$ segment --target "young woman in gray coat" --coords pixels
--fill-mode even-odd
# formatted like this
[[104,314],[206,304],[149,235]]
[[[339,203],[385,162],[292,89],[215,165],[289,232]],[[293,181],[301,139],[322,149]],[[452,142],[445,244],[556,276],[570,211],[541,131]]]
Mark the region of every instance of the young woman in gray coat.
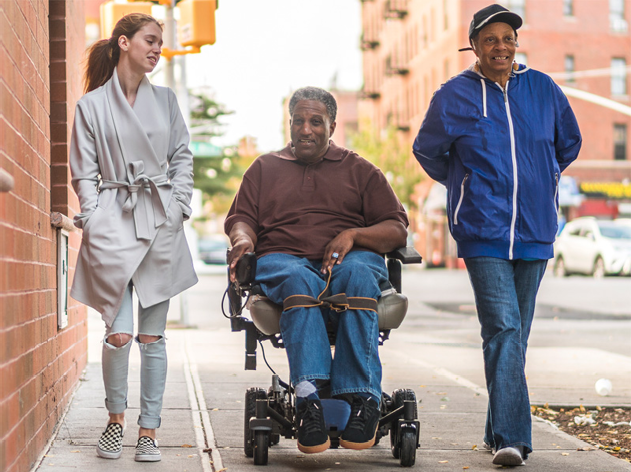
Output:
[[146,75],[154,69],[160,57],[162,42],[162,24],[149,15],[133,13],[124,17],[117,23],[110,39],[98,41],[90,48],[85,77],[86,94],[77,103],[70,154],[72,183],[80,201],[81,213],[75,216],[75,225],[84,231],[71,293],[72,297],[100,312],[106,326],[102,357],[103,374],[109,422],[98,443],[97,454],[102,457],[115,460],[121,456],[127,401],[128,360],[133,336],[132,289],[139,299],[137,340],[141,354],[141,391],[139,424],[140,428],[135,457],[136,461],[157,461],[161,459],[155,432],[160,425],[163,393],[165,388],[167,363],[164,331],[170,298],[196,283],[197,279],[183,229],[183,221],[191,215],[190,201],[193,186],[191,153],[188,148],[189,136],[174,94],[170,89],[151,85]]

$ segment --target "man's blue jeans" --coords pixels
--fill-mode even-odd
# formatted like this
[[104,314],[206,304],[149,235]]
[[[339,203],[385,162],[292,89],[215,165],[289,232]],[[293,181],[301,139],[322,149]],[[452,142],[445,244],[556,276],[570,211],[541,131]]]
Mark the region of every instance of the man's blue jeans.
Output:
[[[331,379],[331,395],[365,392],[381,397],[381,365],[378,353],[379,334],[377,313],[369,310],[348,310],[338,313],[318,307],[307,308],[295,307],[283,313],[280,322],[281,332],[289,361],[291,382],[295,385],[304,380]],[[257,262],[256,280],[270,300],[281,305],[286,298],[292,295],[307,295],[317,298],[326,286],[326,276],[320,273],[321,261],[312,261],[291,255],[276,253],[263,256]],[[345,293],[350,297],[365,297],[379,299],[381,291],[378,285],[389,277],[383,257],[368,251],[352,251],[346,255],[342,263],[333,267],[329,294]],[[335,355],[333,360],[325,323],[330,319],[337,327]]]
[[489,401],[484,441],[497,450],[511,446],[523,446],[525,455],[532,451],[530,403],[525,375],[525,364],[527,344],[534,313],[536,296],[547,265],[547,260],[516,260],[512,261],[489,257],[477,257],[464,259],[474,292],[483,341],[485,372]]

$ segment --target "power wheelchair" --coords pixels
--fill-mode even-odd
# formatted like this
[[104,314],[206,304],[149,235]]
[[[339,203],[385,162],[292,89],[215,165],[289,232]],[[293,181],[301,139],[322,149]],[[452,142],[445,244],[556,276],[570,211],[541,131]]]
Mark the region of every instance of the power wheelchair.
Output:
[[[256,345],[268,340],[275,348],[283,348],[279,323],[283,308],[267,299],[255,281],[256,257],[255,253],[248,253],[241,258],[236,267],[236,283],[229,283],[226,293],[232,332],[245,331],[245,370],[255,370],[257,365]],[[244,452],[247,457],[253,457],[255,465],[267,465],[269,447],[278,444],[281,436],[288,439],[297,438],[296,412],[293,386],[281,380],[263,357],[273,374],[269,390],[253,387],[246,390],[245,397],[244,426]],[[420,428],[415,392],[411,389],[397,389],[390,395],[382,392],[381,413],[375,444],[383,437],[389,434],[392,454],[405,468],[414,465],[419,442]],[[401,292],[401,264],[422,263],[422,258],[414,248],[406,247],[393,251],[385,256],[389,279],[381,288],[382,292],[377,308],[380,334],[379,345],[389,338],[390,331],[399,327],[405,316],[408,304],[407,298]],[[344,429],[350,413],[350,403],[340,399],[327,398],[327,385],[318,385],[326,424],[332,448],[339,447],[339,438]],[[335,331],[327,326],[331,346],[335,344]],[[249,309],[251,320],[243,316],[243,308]]]

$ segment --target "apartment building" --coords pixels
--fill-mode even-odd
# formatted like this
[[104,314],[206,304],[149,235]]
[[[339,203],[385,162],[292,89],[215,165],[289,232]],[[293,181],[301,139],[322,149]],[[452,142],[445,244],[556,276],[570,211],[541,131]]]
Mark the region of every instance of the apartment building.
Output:
[[[572,177],[583,195],[581,207],[575,204],[582,199],[574,199],[567,210],[570,217],[588,213],[615,215],[631,213],[631,115],[631,82],[629,78],[631,70],[631,0],[506,0],[497,2],[518,13],[525,21],[519,32],[519,45],[516,60],[552,76],[558,84],[564,87],[576,115],[583,134],[583,147],[578,160],[564,174]],[[399,131],[400,138],[411,145],[421,123],[434,91],[447,80],[469,66],[476,59],[472,52],[458,52],[459,48],[468,46],[468,29],[473,13],[492,3],[488,0],[362,0],[362,39],[364,84],[359,107],[360,119],[367,116],[378,131],[394,125]],[[418,205],[421,210],[431,188],[427,181],[419,187]],[[440,227],[439,239],[442,249],[450,244]],[[421,216],[419,232],[427,233]]]

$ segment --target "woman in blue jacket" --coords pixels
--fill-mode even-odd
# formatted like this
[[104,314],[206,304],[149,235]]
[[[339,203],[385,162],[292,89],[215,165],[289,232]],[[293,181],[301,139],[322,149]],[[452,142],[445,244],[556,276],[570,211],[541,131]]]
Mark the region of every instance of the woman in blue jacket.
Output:
[[481,329],[489,403],[484,442],[494,453],[493,464],[519,466],[532,450],[530,405],[525,375],[525,354],[539,285],[549,259],[553,257],[553,244],[557,230],[558,186],[561,172],[577,157],[581,146],[581,136],[576,119],[565,96],[549,76],[513,62],[517,45],[517,29],[523,24],[520,17],[499,5],[491,5],[474,14],[469,31],[470,49],[478,56],[475,64],[447,82],[435,93],[413,147],[414,155],[431,178],[447,186],[450,231],[458,245],[458,256],[464,258],[474,292]]

